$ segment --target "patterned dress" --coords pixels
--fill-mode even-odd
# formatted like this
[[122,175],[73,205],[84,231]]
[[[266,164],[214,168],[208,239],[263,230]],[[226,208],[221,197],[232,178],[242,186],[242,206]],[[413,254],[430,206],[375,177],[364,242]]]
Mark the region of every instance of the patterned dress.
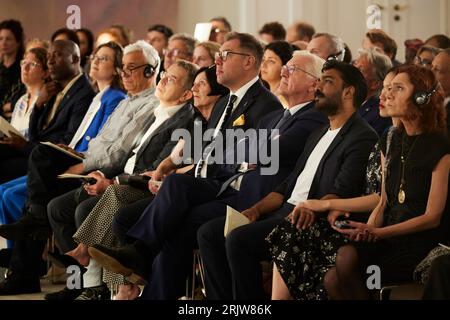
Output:
[[[269,242],[271,255],[274,261],[293,298],[300,300],[324,300],[328,298],[327,293],[323,285],[323,279],[325,274],[335,263],[337,249],[348,242],[344,236],[332,229],[325,217],[319,219],[308,229],[301,231],[297,230],[287,219],[281,222],[268,236],[266,240]],[[379,193],[381,182],[381,172],[380,145],[377,143],[369,157],[369,161],[367,169],[366,186],[366,194]]]

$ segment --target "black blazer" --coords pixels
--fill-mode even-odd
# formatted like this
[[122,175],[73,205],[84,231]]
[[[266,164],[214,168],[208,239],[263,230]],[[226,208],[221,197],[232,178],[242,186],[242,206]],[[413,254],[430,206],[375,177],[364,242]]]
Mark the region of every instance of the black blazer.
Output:
[[85,75],[82,75],[71,87],[62,100],[56,112],[54,117],[47,128],[43,129],[45,121],[49,112],[55,101],[56,97],[52,97],[50,101],[44,105],[42,109],[35,108],[30,116],[29,133],[29,141],[25,152],[29,154],[34,146],[41,141],[49,141],[55,143],[69,144],[73,136],[76,132],[95,95],[95,93]]
[[[341,129],[325,153],[320,162],[316,172],[308,195],[308,199],[319,199],[328,194],[334,194],[342,198],[347,198],[359,196],[363,193],[368,159],[370,153],[378,138],[376,132],[355,112],[347,121]],[[275,189],[275,192],[282,194],[285,201],[289,199],[295,186],[298,177],[303,170],[308,159],[311,153],[319,141],[329,128],[329,125],[311,134],[299,159],[294,170],[282,184]]]
[[[134,173],[138,173],[150,170],[155,170],[161,161],[168,157],[175,146],[178,142],[178,140],[171,141],[172,133],[177,129],[188,128],[193,121],[194,109],[189,103],[186,104],[171,117],[162,123],[146,140],[139,150],[136,156],[136,162],[134,170]],[[121,163],[116,165],[112,168],[102,168],[101,171],[108,177],[113,177],[123,172],[126,161],[132,156],[132,152]],[[155,117],[153,113],[149,119],[150,124],[155,121]]]
[[[248,208],[263,198],[282,182],[293,170],[297,161],[303,150],[306,142],[311,133],[328,123],[327,117],[316,109],[313,101],[299,110],[287,121],[279,128],[279,136],[273,138],[278,140],[279,146],[279,151],[277,155],[279,163],[278,173],[271,175],[261,175],[261,167],[266,167],[270,165],[260,165],[256,170],[247,172],[244,176],[241,183],[237,204],[237,209],[240,210]],[[283,116],[285,110],[279,110],[266,115],[260,122],[259,128],[264,129],[273,129],[278,123]]]
[[[278,110],[284,110],[278,99],[262,84],[261,80],[257,80],[247,91],[241,100],[239,104],[232,113],[228,121],[224,124],[223,129],[239,129],[246,130],[252,128],[257,129],[260,119],[269,113]],[[220,179],[225,179],[234,173],[236,166],[220,165],[208,165],[208,177],[220,177]],[[215,127],[220,119],[229,100],[229,95],[227,95],[216,105],[209,120],[209,124],[211,128]],[[242,114],[245,120],[243,124],[234,126],[233,124]],[[233,147],[237,147],[235,143]]]
[[366,120],[371,127],[375,130],[380,138],[385,130],[392,125],[392,121],[390,117],[384,118],[380,116],[379,111],[379,105],[380,101],[378,96],[372,96],[364,103],[359,107],[358,111],[361,117]]

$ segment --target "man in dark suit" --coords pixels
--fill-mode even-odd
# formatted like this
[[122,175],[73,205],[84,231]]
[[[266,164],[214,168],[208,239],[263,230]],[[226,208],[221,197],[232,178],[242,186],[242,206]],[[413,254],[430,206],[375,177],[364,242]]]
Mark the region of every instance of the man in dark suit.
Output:
[[[190,209],[183,223],[183,227],[179,230],[175,236],[168,240],[154,261],[149,285],[145,289],[142,297],[149,299],[175,299],[183,295],[186,279],[192,266],[192,252],[197,246],[196,235],[199,227],[210,220],[225,215],[227,205],[240,209],[248,208],[265,196],[285,178],[292,171],[309,135],[316,129],[327,123],[327,118],[314,107],[314,94],[324,61],[319,57],[306,52],[295,52],[293,57],[282,70],[282,80],[280,86],[280,93],[287,98],[290,107],[286,110],[278,110],[267,115],[261,119],[259,129],[277,129],[278,133],[274,131],[269,132],[268,144],[273,141],[279,142],[278,153],[269,155],[269,158],[277,157],[279,166],[276,174],[269,175],[264,173],[264,169],[275,163],[258,164],[257,169],[246,171],[237,191],[237,184],[224,189],[228,196],[224,198],[220,196],[215,200]],[[230,180],[227,185],[232,185]]]
[[15,150],[21,151],[23,159],[27,159],[35,146],[41,141],[49,141],[55,143],[69,144],[84,116],[95,94],[87,78],[80,71],[79,67],[80,55],[78,46],[72,41],[59,40],[53,43],[49,51],[49,56],[47,64],[50,73],[51,81],[47,83],[41,91],[37,100],[30,118],[29,129],[29,142],[17,137],[8,138],[1,142],[9,147],[1,146],[0,167],[0,181],[3,183],[26,173],[26,167],[17,167],[17,162],[8,161],[8,154]]
[[371,48],[359,50],[359,58],[355,60],[354,64],[362,73],[366,81],[368,88],[368,92],[365,101],[358,109],[360,116],[368,122],[368,123],[377,133],[381,137],[385,130],[392,125],[391,118],[381,117],[379,113],[379,95],[381,91],[384,79],[387,73],[392,67],[392,62],[387,56]]
[[[116,266],[123,270],[122,266],[126,264],[127,276],[135,271],[137,275],[136,280],[146,281],[150,275],[151,265],[154,258],[161,250],[164,242],[173,236],[183,224],[184,218],[192,207],[214,200],[223,182],[236,172],[232,172],[233,165],[211,164],[209,160],[213,157],[214,148],[225,150],[216,140],[219,134],[225,137],[225,128],[230,130],[256,128],[258,122],[263,115],[282,108],[278,99],[263,86],[258,76],[263,53],[260,43],[252,35],[240,33],[230,33],[216,57],[217,81],[231,90],[226,105],[216,106],[210,120],[219,119],[215,128],[212,141],[204,150],[202,157],[196,164],[194,170],[194,176],[187,174],[173,174],[165,178],[161,188],[152,202],[146,209],[134,227],[129,231],[128,235],[138,240],[135,244],[122,247],[116,251],[99,245],[89,248],[89,253],[98,263],[115,272],[117,271]],[[115,266],[109,264],[108,254],[120,255]],[[232,141],[230,149],[236,149],[236,143]]]
[[[208,299],[266,299],[262,284],[261,261],[270,259],[267,245],[265,238],[276,225],[292,212],[296,213],[295,206],[307,199],[345,198],[359,196],[363,191],[366,167],[370,151],[377,140],[377,135],[358,114],[356,110],[365,98],[367,93],[367,86],[361,73],[355,67],[341,62],[334,61],[325,63],[321,82],[316,93],[316,108],[328,115],[330,125],[315,132],[309,138],[294,170],[283,183],[266,197],[242,213],[250,219],[251,223],[235,229],[224,240],[223,233],[225,218],[218,218],[203,225],[198,232],[198,243],[205,267],[206,293]],[[314,213],[301,210],[302,219],[313,219]]]

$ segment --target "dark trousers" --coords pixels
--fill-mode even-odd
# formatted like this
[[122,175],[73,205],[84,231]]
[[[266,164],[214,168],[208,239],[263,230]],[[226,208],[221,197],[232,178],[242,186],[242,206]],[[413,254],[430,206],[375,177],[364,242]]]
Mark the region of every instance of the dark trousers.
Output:
[[27,163],[28,157],[24,153],[15,150],[6,145],[0,145],[0,184],[7,182],[14,179],[25,175],[27,171]]
[[116,214],[113,219],[112,225],[112,229],[114,234],[122,245],[129,244],[133,243],[136,240],[127,236],[128,230],[137,222],[144,211],[149,205],[152,201],[154,197],[149,197],[144,199],[137,201],[119,210]]
[[185,294],[186,282],[186,278],[191,275],[193,259],[193,250],[198,248],[197,241],[197,232],[201,225],[211,220],[226,215],[226,205],[235,207],[235,203],[237,191],[229,190],[220,199],[204,204],[195,207],[190,210],[179,231],[170,238],[167,241],[160,252],[155,259],[152,268],[152,272],[149,285],[145,289],[142,296],[144,299],[157,300],[174,300]]
[[72,236],[83,222],[95,206],[101,197],[100,196],[92,197],[87,194],[83,188],[77,188],[50,201],[47,208],[48,216],[49,221],[54,233],[56,243],[63,254],[77,247],[77,243],[73,240]]
[[211,300],[250,299],[268,299],[263,289],[261,261],[270,260],[269,248],[265,238],[293,209],[292,205],[285,203],[281,208],[265,216],[256,222],[236,228],[225,239],[223,233],[225,221],[225,217],[215,219],[203,225],[198,232],[198,243],[205,268],[205,281],[207,298]]
[[188,213],[191,208],[214,200],[220,188],[220,182],[210,179],[198,179],[189,175],[181,174],[172,174],[165,179],[157,195],[143,213],[135,225],[127,233],[130,237],[140,240],[145,243],[150,251],[149,254],[154,257],[161,251],[167,240],[174,236],[183,226],[185,220]]
[[80,186],[81,182],[76,179],[58,179],[57,175],[61,174],[71,166],[79,163],[79,161],[49,147],[44,145],[37,145],[33,150],[30,155],[28,167],[28,173],[27,186],[29,197],[28,204],[39,205],[46,207],[50,200],[56,197]]
[[429,279],[426,285],[423,297],[424,300],[450,300],[450,254],[449,254],[438,257],[432,263],[429,276]]

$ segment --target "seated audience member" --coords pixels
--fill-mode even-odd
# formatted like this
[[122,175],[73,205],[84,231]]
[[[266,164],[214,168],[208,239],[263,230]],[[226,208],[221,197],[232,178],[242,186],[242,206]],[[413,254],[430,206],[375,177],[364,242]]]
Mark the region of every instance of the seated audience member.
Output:
[[14,107],[19,97],[24,94],[23,84],[21,82],[21,73],[20,62],[23,57],[25,49],[24,46],[24,34],[22,26],[20,22],[16,20],[5,20],[0,23],[0,105],[0,115],[9,120],[10,118]]
[[409,39],[405,40],[404,44],[405,46],[405,64],[413,64],[418,51],[424,44],[425,43],[421,40],[416,38],[417,39]]
[[225,42],[225,38],[226,34],[232,31],[232,29],[231,25],[228,20],[224,17],[220,16],[218,17],[211,18],[209,22],[213,24],[212,25],[209,41],[216,42],[220,44],[221,45]]
[[283,40],[284,42],[286,35],[286,31],[282,24],[278,22],[271,22],[263,25],[263,26],[258,32],[261,39],[265,44],[268,44],[274,41]]
[[261,66],[261,78],[269,84],[271,92],[278,97],[283,106],[286,107],[288,104],[286,100],[283,96],[279,94],[278,89],[280,85],[282,78],[281,72],[282,68],[292,57],[293,50],[292,46],[288,43],[284,41],[276,41],[269,44],[265,47],[264,54]]
[[444,93],[444,104],[446,108],[447,114],[447,130],[450,137],[450,48],[439,53],[435,58],[432,63],[432,70]]
[[197,42],[191,35],[184,33],[177,33],[170,37],[167,49],[163,50],[164,56],[164,69],[166,70],[176,61],[181,59],[192,63],[194,50]]
[[[380,145],[377,143],[369,156],[368,165],[366,171],[366,177],[365,196],[348,199],[332,199],[320,200],[310,199],[298,204],[294,210],[298,216],[297,221],[288,219],[280,223],[267,238],[271,247],[271,254],[274,262],[272,286],[272,300],[299,299],[303,300],[316,299],[327,299],[327,294],[323,286],[323,278],[325,274],[334,264],[337,249],[347,241],[345,237],[331,228],[339,217],[344,216],[348,218],[351,212],[357,219],[361,212],[368,212],[373,210],[379,202],[381,189],[381,178],[382,174]],[[386,107],[387,98],[386,96],[391,88],[391,83],[396,74],[395,68],[386,75],[383,84],[383,89],[380,95],[380,116],[388,118],[388,111]],[[309,220],[305,217],[312,212]],[[393,127],[387,135],[392,135]],[[322,212],[328,213],[325,217]],[[398,122],[393,118],[393,122]]]
[[315,30],[313,26],[307,23],[303,22],[297,22],[293,24],[287,29],[286,37],[286,41],[292,44],[296,44],[297,46],[297,42],[302,42],[305,47],[310,42],[312,38],[315,33]]
[[365,50],[361,49],[359,52],[359,56],[353,63],[362,73],[366,81],[368,88],[368,93],[366,99],[363,104],[359,107],[358,111],[362,118],[364,118],[380,137],[388,127],[392,124],[390,118],[380,116],[379,106],[380,104],[379,95],[383,85],[383,81],[387,73],[392,66],[390,59],[385,55],[380,53],[373,49],[370,48]]
[[[121,76],[125,87],[130,97],[122,101],[118,106],[95,139],[91,140],[83,163],[71,167],[68,171],[79,174],[103,167],[110,166],[132,152],[139,142],[135,138],[150,126],[148,120],[158,102],[154,95],[155,70],[157,70],[159,63],[159,57],[156,51],[149,45],[143,41],[139,41],[125,49]],[[42,239],[46,238],[48,234],[48,226],[46,206],[50,199],[60,194],[59,188],[64,187],[63,183],[59,184],[55,176],[61,172],[59,168],[48,167],[43,170],[31,170],[29,176],[30,181],[33,172],[35,174],[33,186],[29,188],[29,205],[25,216],[17,223],[8,227],[0,226],[0,232],[4,237],[6,232],[20,240],[15,242],[13,258],[9,266],[12,275],[1,286],[4,293],[12,292],[21,293],[39,291],[39,263],[45,243]],[[36,161],[32,161],[33,165],[38,165],[49,157],[46,149],[35,149]],[[73,294],[73,290],[66,290],[62,295]],[[61,293],[54,293],[58,298]]]
[[434,47],[442,49],[446,49],[450,48],[450,39],[447,35],[441,34],[437,34],[432,36],[425,41],[425,45],[429,45]]
[[397,45],[394,39],[393,39],[381,29],[371,29],[366,33],[362,43],[362,48],[365,49],[372,47],[378,48],[381,52],[385,54],[391,59],[393,66],[397,66],[401,64],[395,59],[397,51]]
[[209,67],[213,65],[214,65],[216,52],[217,53],[220,49],[220,45],[214,42],[206,41],[208,42],[203,42],[196,45],[193,54],[193,63],[197,64],[200,67]]
[[339,38],[333,35],[326,33],[316,33],[308,44],[306,50],[313,54],[317,55],[325,60],[332,60],[343,61],[345,54],[345,45],[343,41]]
[[92,33],[89,29],[83,28],[76,30],[76,34],[79,40],[80,52],[81,60],[80,64],[83,70],[85,70],[87,74],[88,73],[90,69],[88,64],[89,62],[89,58],[93,52],[94,50],[94,37]]
[[[272,175],[265,175],[263,169],[271,165],[259,163],[255,169],[244,173],[240,184],[238,180],[222,185],[221,189],[226,196],[217,196],[215,200],[192,208],[183,223],[183,227],[175,236],[168,240],[154,261],[149,285],[142,294],[145,299],[175,299],[183,295],[185,280],[192,266],[192,250],[197,248],[197,231],[200,226],[212,219],[225,215],[227,204],[239,210],[251,206],[269,193],[276,186],[287,177],[294,167],[308,137],[313,131],[326,123],[326,117],[315,109],[313,99],[318,77],[320,76],[323,60],[306,52],[296,52],[287,67],[283,69],[283,81],[280,88],[289,101],[290,110],[280,110],[269,114],[261,119],[259,128],[268,130],[279,129],[279,134],[271,133],[266,144],[279,140],[278,156],[280,160],[278,172]],[[122,210],[115,218],[113,225],[115,232],[123,241],[127,241],[126,233],[131,226],[129,217],[133,212]]]
[[[163,249],[163,244],[175,236],[182,226],[192,207],[207,203],[215,199],[225,181],[236,174],[237,159],[227,159],[230,164],[216,163],[210,163],[213,150],[216,149],[215,154],[220,151],[226,153],[236,150],[237,142],[235,138],[220,144],[216,139],[220,131],[229,130],[227,135],[237,129],[246,130],[250,128],[255,128],[261,117],[272,111],[281,110],[281,105],[274,95],[264,87],[258,77],[259,70],[263,54],[263,50],[260,43],[251,35],[243,33],[229,33],[216,60],[218,82],[230,89],[230,95],[215,107],[210,119],[215,119],[212,141],[204,146],[201,159],[195,159],[196,163],[195,168],[188,174],[174,174],[167,176],[153,201],[144,211],[139,222],[130,229],[128,235],[135,239],[139,239],[135,244],[122,247],[116,251],[120,254],[119,262],[127,265],[126,269],[118,270],[106,262],[105,256],[117,252],[101,245],[95,245],[89,248],[89,254],[108,270],[128,276],[135,272],[139,275],[131,278],[134,282],[139,281],[146,281],[150,275],[153,260]],[[222,195],[226,198],[227,194]]]
[[[68,212],[67,208],[63,207],[65,201],[63,196],[52,201],[49,205],[49,218],[52,223],[54,230],[66,230],[58,238],[72,246],[66,246],[73,250],[67,253],[84,265],[88,264],[89,258],[87,247],[98,243],[108,246],[117,246],[117,241],[113,235],[111,228],[112,221],[116,213],[122,208],[127,207],[134,202],[152,197],[151,192],[138,190],[130,186],[116,186],[108,188],[93,210],[89,214],[85,220],[78,208],[75,221],[77,225],[74,225],[73,216],[69,219],[64,219],[67,214],[61,216],[61,212]],[[227,89],[216,82],[215,67],[200,69],[195,78],[192,88],[197,115],[192,120],[205,122],[209,119],[214,106],[220,97],[228,93]],[[135,298],[134,292],[138,292],[137,288],[130,285],[124,285],[124,278],[106,271],[103,278],[111,289],[119,285],[119,292],[115,299]],[[183,149],[177,146],[169,157],[159,164],[155,172],[151,173],[152,179],[160,180],[158,171],[168,172],[167,166],[171,167],[170,171],[176,169],[176,159],[180,156],[173,153]],[[126,219],[137,221],[142,211],[133,212],[132,216],[127,216]],[[173,70],[175,65],[187,63],[177,61],[169,70]],[[165,77],[158,86],[163,86],[166,81]],[[190,130],[193,138],[194,130],[193,126]],[[73,239],[80,244],[77,247]],[[190,83],[193,79],[186,79]],[[75,233],[74,239],[71,236]]]
[[[87,150],[90,140],[96,137],[96,136],[117,106],[126,96],[123,91],[119,73],[121,66],[122,54],[122,50],[120,46],[112,42],[97,47],[92,60],[90,76],[94,80],[99,92],[94,98],[82,122],[69,145],[63,147],[68,151],[77,155],[81,155]],[[29,170],[28,188],[34,189],[35,185],[34,178],[36,171],[32,170],[38,166],[40,174],[48,177],[47,179],[56,178],[55,176],[49,177],[52,171],[59,170],[61,173],[71,165],[79,162],[64,154],[46,146],[37,146],[32,155],[33,160]],[[27,175],[0,186],[5,192],[1,203],[0,210],[7,218],[4,224],[16,222],[23,212],[28,195],[27,188]],[[38,159],[34,155],[41,149],[46,149],[45,157]],[[40,192],[45,192],[45,188],[43,188],[39,185]],[[58,184],[55,180],[53,184]]]
[[[15,106],[11,120],[11,125],[21,133],[26,138],[28,138],[29,119],[40,91],[44,85],[44,81],[49,75],[47,64],[47,50],[40,48],[33,48],[26,53],[21,63],[21,79],[27,88],[27,93],[20,98]],[[23,203],[20,199],[26,198],[26,185],[25,188],[25,194],[21,188],[17,188],[16,180],[14,180],[0,185],[0,224],[7,224],[15,222],[21,215],[23,208]],[[13,170],[15,166],[26,166],[26,163],[20,163],[14,162],[9,169]],[[12,248],[12,243],[8,240],[8,247]],[[25,183],[27,179],[19,178]],[[2,145],[0,150],[4,150]]]
[[55,41],[59,40],[72,41],[78,45],[79,46],[80,44],[79,39],[75,31],[67,28],[62,28],[57,30],[52,34],[51,39],[52,44]]
[[416,64],[426,67],[426,68],[431,69],[432,63],[432,62],[436,56],[442,50],[438,48],[431,46],[427,45],[423,45],[417,52],[417,54],[414,59],[413,63]]
[[[340,248],[336,258],[336,266],[329,270],[325,278],[325,286],[331,299],[367,299],[371,296],[366,284],[366,268],[370,265],[378,265],[381,271],[381,285],[411,281],[415,267],[444,236],[442,231],[448,229],[448,212],[444,212],[450,166],[449,142],[445,137],[445,115],[442,92],[436,86],[436,78],[430,70],[419,66],[410,65],[399,67],[396,75],[392,82],[392,88],[387,97],[390,115],[398,118],[401,124],[394,132],[390,146],[389,162],[387,168],[385,158],[381,159],[385,168],[381,198],[366,224],[351,221],[347,222],[349,229],[333,228],[345,235],[353,242]],[[382,153],[386,155],[386,137],[382,141]]]
[[156,85],[160,80],[160,75],[165,71],[164,66],[164,49],[166,49],[170,38],[173,34],[173,31],[168,27],[164,25],[157,24],[150,27],[147,31],[146,39],[145,40],[157,50],[160,58],[161,59],[160,70],[156,79]]
[[19,137],[8,138],[3,141],[7,146],[1,154],[0,169],[0,181],[4,182],[20,176],[26,173],[26,164],[28,157],[35,146],[41,141],[68,144],[72,138],[81,122],[92,100],[94,93],[86,77],[80,72],[79,63],[79,50],[77,45],[71,41],[57,40],[51,47],[47,63],[52,81],[47,82],[42,89],[34,105],[33,111],[30,117],[29,130],[29,140],[26,141]]
[[274,191],[242,213],[249,218],[250,223],[232,230],[224,240],[223,233],[225,218],[216,219],[205,224],[198,230],[198,242],[205,269],[206,294],[208,299],[266,299],[262,282],[261,261],[270,259],[269,247],[265,240],[266,236],[287,216],[297,214],[293,209],[297,204],[309,199],[349,198],[362,195],[368,157],[377,139],[376,132],[358,115],[357,110],[367,95],[367,88],[364,78],[356,67],[342,62],[330,61],[324,65],[323,73],[315,94],[316,108],[328,116],[329,124],[313,132],[309,137],[293,171]]

